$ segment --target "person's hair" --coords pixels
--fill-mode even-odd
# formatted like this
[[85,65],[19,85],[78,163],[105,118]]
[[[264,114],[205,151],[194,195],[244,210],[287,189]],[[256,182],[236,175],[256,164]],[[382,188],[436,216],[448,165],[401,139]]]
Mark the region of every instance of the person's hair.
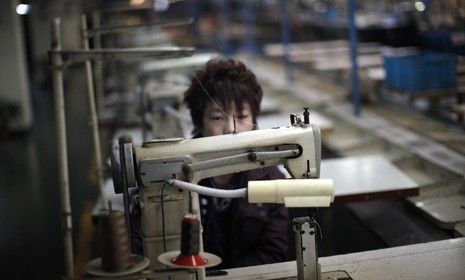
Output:
[[202,128],[202,122],[204,110],[207,104],[213,100],[224,110],[234,102],[237,110],[242,111],[244,103],[248,103],[252,113],[254,124],[256,124],[256,118],[260,110],[260,105],[262,97],[262,89],[255,76],[242,62],[234,59],[220,59],[218,58],[208,61],[204,69],[198,70],[192,78],[190,86],[184,94],[184,102],[190,110],[190,112],[194,126],[194,134],[198,134]]

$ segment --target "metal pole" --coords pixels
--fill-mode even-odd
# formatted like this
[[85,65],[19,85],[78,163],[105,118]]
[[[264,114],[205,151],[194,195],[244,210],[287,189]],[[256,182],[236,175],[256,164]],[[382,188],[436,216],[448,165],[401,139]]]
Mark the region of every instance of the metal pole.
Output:
[[[58,160],[60,194],[62,217],[62,224],[64,247],[65,274],[68,278],[72,278],[74,275],[73,258],[72,227],[72,215],[70,201],[68,168],[66,130],[65,109],[63,83],[63,67],[61,54],[57,52],[51,54],[52,72],[54,88],[55,102],[55,108],[57,132]],[[54,18],[52,24],[52,49],[57,50],[61,50],[60,23],[60,18]]]
[[192,22],[193,20],[192,30],[194,37],[195,38],[199,38],[200,34],[199,29],[199,23],[200,13],[199,9],[200,9],[198,4],[197,1],[191,1],[190,0],[189,5],[185,5],[187,14],[190,12],[192,13]]
[[140,100],[139,99],[140,105],[141,118],[142,130],[142,138],[143,142],[147,141],[148,139],[147,134],[148,136],[147,127],[148,121],[146,116],[148,103],[147,98],[148,100],[148,91],[146,94],[146,89],[145,84],[146,80],[143,78],[140,82],[140,86],[138,87]]
[[194,21],[191,17],[186,19],[172,20],[166,21],[162,21],[150,22],[142,24],[131,25],[111,26],[95,28],[89,30],[88,35],[92,36],[98,33],[102,35],[105,34],[111,34],[134,30],[143,27],[147,27],[151,26],[156,27],[171,27],[187,25],[191,24]]
[[357,31],[355,22],[356,0],[349,0],[348,3],[349,28],[350,45],[351,53],[352,71],[351,75],[352,81],[352,97],[354,110],[354,114],[359,117],[360,113],[360,100],[359,77],[359,72],[357,60]]
[[257,50],[257,48],[255,40],[255,27],[254,16],[255,6],[254,8],[255,3],[251,3],[250,1],[244,1],[242,5],[242,11],[241,9],[242,19],[243,19],[246,31],[245,32],[245,49],[248,54],[255,54]]
[[[102,209],[106,209],[106,205],[104,197],[104,186],[102,161],[100,139],[96,107],[95,100],[94,85],[92,69],[92,65],[90,59],[85,61],[86,74],[87,88],[90,111],[91,124],[93,140],[97,174],[98,184],[101,200],[100,200]],[[89,39],[85,35],[87,28],[87,20],[85,15],[81,15],[81,27],[83,46],[83,50],[89,50]]]
[[[98,112],[102,113],[104,109],[104,97],[103,74],[103,60],[94,60],[94,73],[95,79],[94,84],[95,86],[96,100]],[[92,22],[93,28],[97,29],[100,28],[100,11],[94,11],[92,15]],[[98,33],[93,36],[94,49],[102,49],[101,35]]]
[[283,61],[284,65],[285,75],[286,82],[290,82],[292,79],[292,66],[290,60],[290,45],[291,37],[289,25],[289,17],[287,0],[280,0],[281,12],[281,29],[282,41],[284,53]]
[[229,0],[222,0],[220,3],[221,18],[220,23],[221,28],[220,29],[221,31],[219,35],[220,41],[220,51],[224,54],[229,54],[230,51],[229,40],[228,28],[230,19],[230,13]]

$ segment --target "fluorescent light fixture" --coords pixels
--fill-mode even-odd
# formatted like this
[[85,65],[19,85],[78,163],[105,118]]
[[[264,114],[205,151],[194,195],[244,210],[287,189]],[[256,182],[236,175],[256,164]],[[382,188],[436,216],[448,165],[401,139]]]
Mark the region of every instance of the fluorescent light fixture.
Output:
[[415,5],[415,7],[418,12],[422,12],[425,11],[425,7],[426,8],[424,3],[421,1],[416,1],[414,5]]
[[154,3],[154,10],[157,11],[164,11],[168,10],[170,4],[168,0],[155,0]]
[[27,4],[18,4],[16,7],[16,11],[18,15],[25,15],[30,13],[31,9],[31,5]]
[[138,6],[144,3],[146,1],[144,0],[130,0],[129,3],[130,6]]

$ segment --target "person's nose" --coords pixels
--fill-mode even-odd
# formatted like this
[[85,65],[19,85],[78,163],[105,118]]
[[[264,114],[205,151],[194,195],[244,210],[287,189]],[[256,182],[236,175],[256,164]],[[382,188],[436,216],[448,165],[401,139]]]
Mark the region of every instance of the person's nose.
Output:
[[234,122],[234,118],[232,117],[228,117],[226,121],[225,120],[224,130],[224,134],[230,134],[234,132],[234,126],[235,128]]

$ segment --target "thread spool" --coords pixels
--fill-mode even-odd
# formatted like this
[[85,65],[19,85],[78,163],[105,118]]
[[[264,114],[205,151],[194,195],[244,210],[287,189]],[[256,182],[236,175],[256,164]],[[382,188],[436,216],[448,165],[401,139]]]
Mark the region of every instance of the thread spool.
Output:
[[197,216],[189,214],[189,215],[184,216],[181,226],[181,251],[172,251],[161,254],[158,258],[159,262],[171,267],[190,269],[216,266],[221,263],[221,258],[213,254],[205,252],[200,252],[200,222]]
[[100,237],[102,253],[102,270],[109,272],[119,272],[127,270],[132,265],[129,244],[128,234],[126,229],[124,212],[118,211],[110,211],[110,213],[99,217],[99,222],[101,235]]
[[172,259],[172,263],[178,265],[192,267],[203,266],[208,264],[208,260],[199,254],[200,227],[200,223],[198,218],[194,215],[185,215],[182,221],[181,242],[181,252],[179,255]]
[[181,254],[186,255],[195,255],[199,253],[199,240],[200,225],[199,221],[196,216],[192,215],[186,215],[182,220],[181,243]]

